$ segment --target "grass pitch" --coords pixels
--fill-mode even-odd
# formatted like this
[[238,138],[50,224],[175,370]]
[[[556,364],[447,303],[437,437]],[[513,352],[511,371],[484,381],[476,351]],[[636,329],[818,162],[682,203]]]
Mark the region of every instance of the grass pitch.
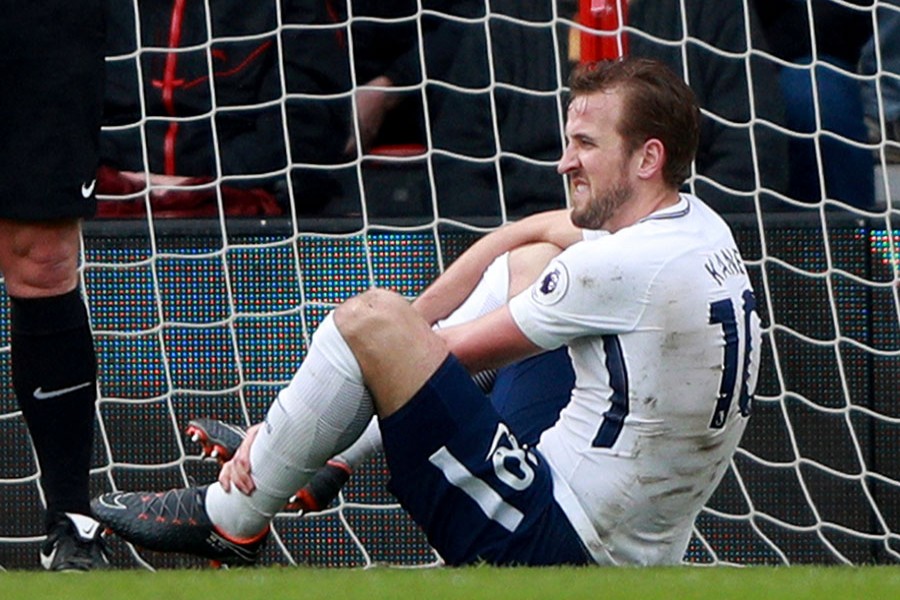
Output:
[[79,574],[53,574],[41,572],[0,572],[0,597],[4,600],[68,599],[77,600],[175,600],[179,599],[204,600],[296,600],[385,599],[554,600],[559,599],[626,600],[683,599],[698,600],[779,599],[881,599],[900,598],[900,567],[856,567],[646,568],[507,568],[415,569],[375,568],[366,570],[274,567],[216,571],[206,570],[114,571]]

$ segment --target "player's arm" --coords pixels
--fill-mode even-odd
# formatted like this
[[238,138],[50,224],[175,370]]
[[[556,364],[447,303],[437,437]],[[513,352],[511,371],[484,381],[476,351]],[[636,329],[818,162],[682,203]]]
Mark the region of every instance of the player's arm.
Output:
[[554,244],[563,250],[582,239],[582,231],[571,223],[568,208],[540,213],[502,227],[481,238],[448,267],[413,303],[414,308],[431,324],[447,316],[464,301],[475,287],[484,272],[494,259],[508,251],[529,244],[544,242]]
[[443,338],[449,349],[471,373],[497,368],[536,354],[544,350],[528,339],[515,322],[507,305],[481,317],[463,324],[435,331],[438,335]]

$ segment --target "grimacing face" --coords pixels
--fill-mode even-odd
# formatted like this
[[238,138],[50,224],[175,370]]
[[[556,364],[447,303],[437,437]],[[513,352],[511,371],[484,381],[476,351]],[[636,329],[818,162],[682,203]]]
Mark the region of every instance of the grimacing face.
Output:
[[616,129],[623,102],[622,95],[614,90],[576,97],[569,106],[566,130],[567,144],[557,170],[568,177],[571,190],[572,211],[571,219],[576,226],[589,229],[604,229],[620,208],[633,197],[634,189],[629,177],[629,160],[632,154],[626,151],[625,142]]

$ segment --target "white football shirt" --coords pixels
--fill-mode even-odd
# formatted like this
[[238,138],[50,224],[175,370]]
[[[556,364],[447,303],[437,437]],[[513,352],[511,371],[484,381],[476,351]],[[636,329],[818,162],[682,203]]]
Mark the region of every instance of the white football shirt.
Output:
[[690,538],[693,521],[722,478],[744,430],[759,366],[760,324],[747,271],[727,223],[696,197],[682,194],[678,203],[613,234],[591,231],[551,262],[533,287],[512,299],[509,306],[515,321],[528,338],[546,350],[568,345],[577,380],[570,400],[556,424],[544,433],[538,446],[554,471],[556,497],[597,561],[604,564],[676,564],[681,561]]

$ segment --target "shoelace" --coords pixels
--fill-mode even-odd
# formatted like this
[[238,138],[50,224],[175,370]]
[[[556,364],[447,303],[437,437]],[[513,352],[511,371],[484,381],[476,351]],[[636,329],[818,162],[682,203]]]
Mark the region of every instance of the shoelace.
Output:
[[170,490],[166,492],[143,496],[143,513],[146,517],[162,522],[169,521],[173,523],[182,523],[195,524],[205,519],[205,512],[203,508],[203,502],[195,496],[201,494],[200,490],[189,489],[184,493],[179,493],[185,490]]

